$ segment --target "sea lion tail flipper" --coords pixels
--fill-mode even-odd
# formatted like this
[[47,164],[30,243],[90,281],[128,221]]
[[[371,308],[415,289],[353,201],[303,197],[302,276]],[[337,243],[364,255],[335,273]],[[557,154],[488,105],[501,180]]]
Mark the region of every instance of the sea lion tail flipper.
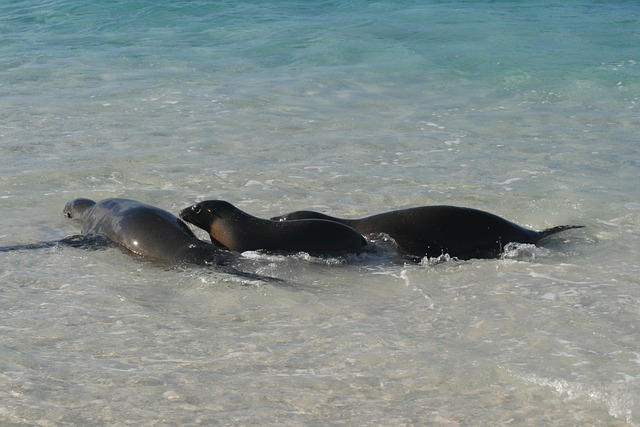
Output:
[[567,230],[571,229],[584,228],[584,226],[580,225],[559,225],[561,226],[557,226],[545,229],[540,232],[540,239],[542,239],[554,234]]

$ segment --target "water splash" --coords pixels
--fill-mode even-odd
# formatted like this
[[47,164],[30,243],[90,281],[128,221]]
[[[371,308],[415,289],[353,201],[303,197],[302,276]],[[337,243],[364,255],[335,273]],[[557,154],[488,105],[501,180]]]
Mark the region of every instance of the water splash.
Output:
[[619,419],[623,419],[632,426],[640,426],[637,422],[634,421],[633,410],[635,400],[627,390],[619,390],[615,387],[610,386],[606,386],[599,388],[588,386],[575,382],[571,382],[561,378],[549,378],[539,377],[533,374],[525,375],[519,375],[508,369],[507,370],[511,375],[524,381],[530,383],[543,387],[548,387],[556,394],[562,396],[566,396],[569,400],[586,399],[596,403],[605,405],[610,415]]

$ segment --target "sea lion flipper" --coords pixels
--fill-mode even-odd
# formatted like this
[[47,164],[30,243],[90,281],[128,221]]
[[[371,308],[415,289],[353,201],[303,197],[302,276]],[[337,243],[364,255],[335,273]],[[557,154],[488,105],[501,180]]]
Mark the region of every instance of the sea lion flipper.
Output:
[[0,246],[0,252],[9,252],[25,250],[30,250],[45,249],[57,246],[59,243],[59,241],[52,241],[48,242],[43,242],[28,244],[20,244],[4,246]]
[[35,250],[53,248],[63,246],[67,246],[76,248],[91,249],[100,249],[105,247],[109,244],[105,239],[100,236],[92,236],[74,235],[59,240],[42,242],[27,244],[20,244],[4,246],[0,246],[0,252],[9,252],[27,250]]
[[251,273],[239,270],[236,268],[229,265],[215,265],[216,269],[224,273],[236,276],[255,281],[267,282],[272,283],[285,283],[285,281],[281,279],[274,277],[270,276],[266,276],[259,274],[255,273]]
[[586,226],[578,225],[562,225],[558,226],[552,227],[542,230],[540,233],[541,237],[540,236],[540,240],[545,238],[549,236],[566,230],[573,229],[583,228]]
[[64,238],[58,241],[58,245],[66,246],[81,249],[89,249],[93,250],[104,249],[108,247],[111,243],[102,236],[100,235],[75,235]]

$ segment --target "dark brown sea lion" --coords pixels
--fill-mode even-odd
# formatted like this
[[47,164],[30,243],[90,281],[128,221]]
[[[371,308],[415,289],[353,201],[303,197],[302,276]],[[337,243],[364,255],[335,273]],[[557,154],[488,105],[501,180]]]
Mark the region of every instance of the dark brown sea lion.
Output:
[[180,218],[208,232],[213,243],[221,245],[234,251],[264,250],[278,252],[306,252],[312,254],[328,254],[348,252],[361,252],[367,241],[357,231],[350,227],[336,222],[319,219],[308,219],[292,221],[274,221],[255,217],[239,209],[228,202],[220,200],[209,200],[187,207],[180,212]]
[[400,250],[408,255],[420,257],[435,257],[445,254],[463,260],[475,258],[494,258],[499,256],[507,243],[522,243],[535,244],[547,236],[569,229],[583,227],[571,225],[558,226],[539,231],[527,229],[493,214],[472,208],[449,206],[424,206],[391,211],[358,219],[346,219],[333,217],[312,211],[297,211],[270,219],[283,221],[307,219],[324,219],[348,225],[364,235],[383,233],[394,239]]

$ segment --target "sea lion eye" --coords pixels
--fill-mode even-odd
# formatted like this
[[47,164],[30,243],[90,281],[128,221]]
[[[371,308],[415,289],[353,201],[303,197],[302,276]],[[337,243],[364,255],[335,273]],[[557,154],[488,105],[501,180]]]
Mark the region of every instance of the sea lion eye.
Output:
[[200,214],[201,212],[201,207],[198,203],[198,205],[194,205],[192,208],[192,211],[196,214]]

